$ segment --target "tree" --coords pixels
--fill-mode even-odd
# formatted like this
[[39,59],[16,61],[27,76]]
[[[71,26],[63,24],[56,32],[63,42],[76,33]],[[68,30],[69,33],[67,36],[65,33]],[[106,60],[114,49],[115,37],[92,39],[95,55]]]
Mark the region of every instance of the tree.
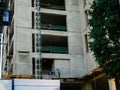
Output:
[[93,41],[89,42],[89,46],[95,57],[97,62],[99,63],[99,65],[103,67],[103,70],[109,78],[120,78],[120,8],[119,1],[117,0],[94,0],[91,6],[89,12],[90,17],[91,15],[91,19],[89,19],[90,30],[89,35],[90,39]]

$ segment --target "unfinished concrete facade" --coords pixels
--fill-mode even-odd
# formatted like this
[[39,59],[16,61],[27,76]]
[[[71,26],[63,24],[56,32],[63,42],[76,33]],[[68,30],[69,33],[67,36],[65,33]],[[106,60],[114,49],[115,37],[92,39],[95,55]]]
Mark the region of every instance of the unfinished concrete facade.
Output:
[[[89,50],[87,41],[88,39],[87,34],[89,30],[88,27],[87,23],[88,19],[87,13],[87,9],[92,1],[93,0],[62,0],[58,1],[52,0],[41,0],[40,7],[40,18],[39,20],[41,24],[39,25],[36,22],[37,10],[35,5],[37,0],[10,0],[9,3],[9,8],[11,11],[11,23],[8,27],[4,27],[3,33],[4,35],[4,43],[6,43],[6,46],[4,47],[3,58],[3,62],[2,73],[3,75],[7,74],[18,75],[30,75],[35,76],[36,72],[39,68],[36,67],[36,63],[38,58],[40,58],[40,54],[41,52],[42,66],[42,78],[45,79],[50,78],[48,74],[49,71],[53,69],[54,73],[58,67],[60,70],[60,78],[62,79],[66,79],[68,78],[73,81],[75,79],[76,79],[80,78],[89,73],[98,66],[94,60]],[[40,26],[41,30],[40,34],[41,36],[41,51],[39,51],[39,46],[37,43],[37,37],[39,33],[39,31],[35,27]],[[84,90],[91,90],[93,89],[86,89],[87,82],[84,87],[81,88]],[[77,85],[79,87],[78,90],[80,90],[81,86],[79,86],[80,82],[78,82]],[[58,78],[58,75],[56,73],[54,78]],[[92,87],[92,83],[91,85],[89,84],[90,88]]]
[[[47,75],[46,71],[47,72],[52,69],[52,70],[56,70],[58,67],[61,71],[61,78],[75,78],[80,77],[86,74],[86,69],[84,60],[83,37],[81,26],[80,14],[79,7],[79,0],[63,0],[59,2],[50,1],[45,0],[41,0],[41,11],[40,9],[41,14],[40,21],[41,23],[40,28],[41,26],[42,47],[41,51],[42,55],[42,63],[43,75]],[[5,31],[4,29],[4,33],[7,33],[4,40],[9,46],[8,53],[4,56],[8,57],[3,63],[3,68],[4,74],[27,75],[33,75],[34,73],[35,68],[34,67],[34,63],[33,63],[36,58],[39,57],[39,53],[36,49],[37,45],[33,44],[36,42],[35,35],[36,35],[38,30],[34,29],[36,27],[35,16],[35,12],[37,12],[34,5],[35,0],[20,0],[14,1],[16,0],[11,0],[10,5],[12,17],[11,24]],[[7,62],[7,59],[9,59],[9,62]],[[4,64],[7,63],[9,64]],[[9,66],[4,66],[7,65]]]

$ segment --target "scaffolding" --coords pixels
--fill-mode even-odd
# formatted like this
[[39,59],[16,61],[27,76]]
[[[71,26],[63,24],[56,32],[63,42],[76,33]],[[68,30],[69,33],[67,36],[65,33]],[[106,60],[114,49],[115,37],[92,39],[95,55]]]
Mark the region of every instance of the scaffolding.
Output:
[[38,79],[42,79],[42,64],[41,51],[41,45],[42,47],[41,42],[41,32],[40,23],[41,25],[40,18],[40,0],[35,0],[34,3],[35,9],[38,10],[34,13],[35,15],[34,14],[35,18],[34,21],[35,19],[35,28],[37,32],[35,35],[35,41],[36,51],[39,51],[39,57],[35,59],[35,78]]

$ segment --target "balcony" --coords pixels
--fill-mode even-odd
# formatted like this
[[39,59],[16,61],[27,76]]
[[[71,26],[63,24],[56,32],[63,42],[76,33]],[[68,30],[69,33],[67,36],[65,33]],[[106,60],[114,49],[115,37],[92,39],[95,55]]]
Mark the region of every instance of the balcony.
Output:
[[42,24],[41,27],[41,29],[53,30],[58,31],[67,31],[67,27],[66,26],[56,25],[46,24]]
[[44,8],[50,9],[61,10],[65,10],[65,1],[63,0],[58,1],[54,0],[41,0],[41,7]]
[[[36,49],[37,47],[37,52],[39,52],[39,50],[40,50],[44,53],[56,53],[60,54],[58,53],[63,54],[68,54],[68,45],[67,41],[68,43],[67,38],[66,36],[61,36],[47,35],[42,35],[42,47],[43,48],[39,47],[39,45],[38,43]],[[42,48],[40,49],[38,48]]]
[[48,53],[56,53],[67,54],[68,52],[68,48],[67,47],[63,47],[51,46],[42,46],[42,52],[45,53],[43,52]]
[[51,14],[41,13],[41,29],[45,30],[49,30],[62,31],[67,31],[66,20],[66,16],[65,15],[61,15]]

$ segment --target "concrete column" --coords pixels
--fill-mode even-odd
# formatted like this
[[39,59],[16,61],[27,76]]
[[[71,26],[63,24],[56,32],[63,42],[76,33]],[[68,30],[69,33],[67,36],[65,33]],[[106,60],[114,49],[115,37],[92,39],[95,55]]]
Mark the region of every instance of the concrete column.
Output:
[[109,86],[109,90],[116,90],[115,80],[113,79],[109,79],[108,82]]
[[92,90],[92,83],[90,82],[88,82],[84,85],[83,86],[81,89],[82,90]]

